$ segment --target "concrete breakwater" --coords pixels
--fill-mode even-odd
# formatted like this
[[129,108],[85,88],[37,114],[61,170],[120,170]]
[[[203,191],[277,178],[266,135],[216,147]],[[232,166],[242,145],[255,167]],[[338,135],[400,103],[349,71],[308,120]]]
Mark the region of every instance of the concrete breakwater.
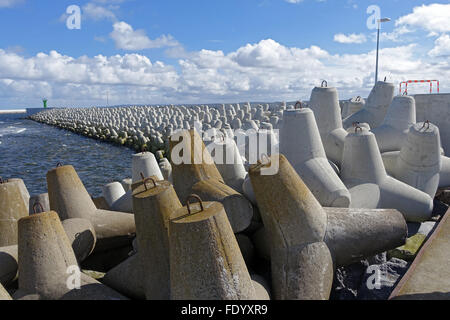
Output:
[[[394,115],[414,111],[414,101],[407,97],[393,97],[393,84],[379,82],[367,100],[351,99],[359,108],[347,108],[343,118],[336,88],[328,88],[326,82],[313,90],[309,109],[305,104],[266,106],[171,107],[67,109],[52,110],[32,116],[35,120],[109,141],[117,140],[140,151],[145,147],[151,152],[136,153],[131,160],[132,177],[102,186],[103,198],[91,199],[73,166],[61,164],[47,172],[48,195],[33,196],[31,209],[25,185],[15,178],[1,182],[0,250],[8,260],[0,261],[0,282],[15,299],[258,299],[321,299],[338,298],[387,299],[395,285],[448,206],[433,198],[437,191],[447,193],[447,160],[440,147],[439,128],[428,121],[415,123],[414,119],[401,130],[385,129],[398,144],[393,165],[381,150],[378,141],[380,133],[370,130],[393,122]],[[64,271],[72,267],[84,269],[80,278],[81,292],[68,287]],[[423,149],[427,157],[415,158],[417,150]],[[354,121],[348,126],[349,117],[364,119],[365,123]],[[13,285],[19,269],[19,282]],[[37,241],[26,241],[31,235]]]
[[278,129],[281,122],[283,110],[294,107],[285,104],[275,105],[264,104],[254,105],[247,103],[241,106],[240,104],[226,106],[222,105],[213,107],[203,105],[190,107],[180,106],[125,107],[109,108],[97,108],[55,109],[31,115],[30,119],[77,133],[92,138],[114,143],[132,148],[137,151],[147,150],[155,153],[160,150],[168,150],[169,138],[175,130],[183,129],[188,130],[195,127],[202,130],[211,132],[220,131],[225,135],[231,130],[245,129]]

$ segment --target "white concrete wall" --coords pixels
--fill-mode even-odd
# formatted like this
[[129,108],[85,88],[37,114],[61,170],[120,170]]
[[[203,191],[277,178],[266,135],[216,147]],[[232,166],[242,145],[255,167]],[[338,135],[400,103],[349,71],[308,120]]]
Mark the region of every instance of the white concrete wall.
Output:
[[416,104],[417,122],[421,122],[428,120],[439,127],[441,138],[442,146],[444,149],[446,155],[450,155],[450,94],[421,94],[419,95],[415,95]]

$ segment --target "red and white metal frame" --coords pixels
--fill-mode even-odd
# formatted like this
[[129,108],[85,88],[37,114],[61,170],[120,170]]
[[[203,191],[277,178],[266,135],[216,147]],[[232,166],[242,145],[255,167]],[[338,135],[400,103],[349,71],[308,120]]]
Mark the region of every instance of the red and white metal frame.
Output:
[[[408,84],[411,83],[430,83],[430,95],[433,91],[433,82],[436,82],[437,84],[437,93],[439,93],[439,84],[440,86],[439,80],[407,80],[409,81],[404,81],[400,83],[400,94],[407,94],[408,92]],[[402,87],[404,83],[405,85],[405,91],[402,92]]]

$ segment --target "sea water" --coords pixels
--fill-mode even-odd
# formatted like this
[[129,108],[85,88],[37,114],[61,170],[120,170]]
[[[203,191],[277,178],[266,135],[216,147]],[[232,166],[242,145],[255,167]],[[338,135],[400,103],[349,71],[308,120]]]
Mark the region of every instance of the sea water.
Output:
[[120,181],[125,178],[131,177],[131,162],[133,151],[127,148],[118,146],[84,137],[70,132],[21,118],[24,114],[0,114],[0,175],[3,179],[16,178],[23,179],[31,196],[47,192],[46,173],[60,163],[73,166],[90,194],[96,197],[101,196],[101,186],[113,181]]

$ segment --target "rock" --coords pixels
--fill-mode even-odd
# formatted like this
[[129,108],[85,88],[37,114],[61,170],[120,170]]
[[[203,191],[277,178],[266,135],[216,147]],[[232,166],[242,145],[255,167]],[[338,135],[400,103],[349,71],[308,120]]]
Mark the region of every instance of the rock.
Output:
[[372,257],[371,257],[367,259],[368,264],[371,265],[377,264],[377,265],[386,263],[387,261],[387,252],[384,252]]
[[439,190],[437,194],[435,199],[445,204],[450,206],[450,189],[446,189],[444,190]]
[[361,284],[361,281],[363,278],[364,273],[368,266],[367,262],[361,261],[362,262],[355,263],[345,267],[338,268],[335,273],[334,281],[332,290],[330,298],[332,300],[356,300],[358,294],[358,290]]
[[83,273],[94,279],[98,281],[100,281],[104,278],[105,274],[105,273],[97,271],[89,270],[81,270],[82,272]]
[[432,232],[436,225],[436,222],[430,221],[429,222],[419,223],[408,223],[408,233],[409,237],[406,241],[405,245],[390,251],[388,253],[389,258],[396,258],[408,261],[412,261],[415,257],[419,251],[422,245],[425,241],[430,233]]
[[396,284],[406,272],[409,266],[407,262],[403,260],[395,258],[393,258],[384,264],[378,265],[372,265],[367,268],[364,274],[361,285],[358,291],[357,300],[387,300],[395,287]]
[[[438,200],[434,199],[433,204],[433,208],[432,217],[437,217],[438,220],[440,217],[444,216],[448,209],[449,209],[449,205],[442,202]],[[437,220],[436,219],[432,219],[435,220]]]
[[407,239],[405,245],[395,249],[389,251],[387,255],[391,258],[396,258],[408,261],[412,261],[414,259],[425,240],[427,236],[422,234],[418,233]]
[[427,221],[429,222],[419,223],[408,223],[408,236],[410,237],[418,233],[422,234],[423,235],[428,236],[432,230],[433,230],[436,225],[436,222],[432,221]]

